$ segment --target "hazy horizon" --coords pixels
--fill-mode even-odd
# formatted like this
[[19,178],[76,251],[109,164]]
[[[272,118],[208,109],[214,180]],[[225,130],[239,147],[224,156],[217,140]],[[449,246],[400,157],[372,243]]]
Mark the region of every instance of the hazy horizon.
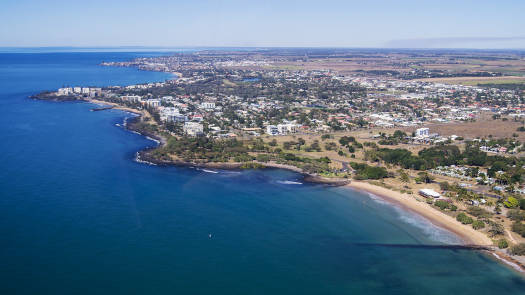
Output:
[[525,9],[525,1],[507,0],[497,2],[489,1],[454,1],[426,2],[407,0],[395,2],[384,0],[366,2],[354,1],[326,0],[321,3],[312,0],[298,1],[284,1],[270,0],[263,3],[249,3],[237,0],[188,2],[155,0],[149,1],[110,1],[94,0],[89,2],[53,0],[43,2],[32,0],[6,0],[0,13],[3,23],[0,29],[0,47],[117,47],[134,46],[157,47],[276,47],[369,48],[416,48],[433,49],[437,48],[480,49],[525,49],[525,19],[520,15]]

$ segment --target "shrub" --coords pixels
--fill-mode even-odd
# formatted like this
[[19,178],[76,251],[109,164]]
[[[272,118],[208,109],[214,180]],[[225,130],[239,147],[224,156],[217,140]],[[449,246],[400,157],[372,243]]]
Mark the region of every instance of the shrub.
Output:
[[457,220],[463,224],[471,224],[473,223],[473,219],[464,213],[459,213],[456,218]]
[[355,137],[351,136],[344,136],[339,139],[339,143],[344,146],[349,144],[351,142],[355,142]]
[[479,207],[474,206],[467,208],[467,212],[471,215],[475,216],[476,217],[489,217],[492,215],[489,212]]
[[475,220],[477,221],[473,221],[472,226],[475,230],[481,229],[485,227],[485,223],[484,222],[480,220]]
[[270,161],[270,156],[266,154],[258,154],[257,157],[257,161],[263,162],[267,162]]
[[503,249],[508,247],[508,243],[506,239],[501,239],[497,241],[497,244],[498,248]]
[[525,255],[525,243],[521,243],[519,244],[514,246],[510,248],[510,249],[509,253],[513,255],[518,255],[522,256]]
[[501,235],[505,233],[504,227],[500,224],[495,222],[492,222],[490,223],[491,227],[489,230],[489,234],[490,232],[491,236],[494,236]]
[[447,202],[443,200],[438,200],[433,204],[438,207],[442,210],[444,210],[450,208],[450,204]]
[[444,191],[452,189],[451,188],[451,187],[449,183],[445,181],[443,182],[439,182],[440,189]]
[[386,169],[383,167],[370,166],[366,164],[351,162],[350,164],[352,168],[356,171],[356,179],[380,179],[388,177],[388,173]]
[[457,210],[457,206],[453,204],[451,204],[450,209],[452,211],[456,211]]
[[525,199],[521,199],[519,202],[519,205],[522,210],[525,210]]
[[524,221],[525,219],[525,212],[523,212],[517,209],[513,210],[509,210],[507,214],[507,217],[512,220],[515,221]]
[[325,149],[328,151],[332,150],[336,150],[337,146],[337,144],[333,142],[329,142],[325,144]]
[[513,231],[519,234],[523,237],[525,237],[525,224],[524,224],[519,221],[512,223],[512,231]]

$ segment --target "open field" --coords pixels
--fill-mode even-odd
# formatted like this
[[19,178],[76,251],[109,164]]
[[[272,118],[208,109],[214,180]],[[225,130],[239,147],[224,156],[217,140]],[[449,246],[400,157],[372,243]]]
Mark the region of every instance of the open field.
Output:
[[515,76],[502,76],[498,77],[461,77],[439,78],[434,78],[416,79],[419,81],[439,83],[450,84],[459,84],[463,85],[474,86],[480,84],[516,84],[525,83],[525,77]]
[[[430,133],[437,133],[444,136],[456,135],[469,139],[480,138],[492,136],[494,138],[512,138],[514,133],[518,135],[517,139],[521,141],[525,141],[525,132],[518,132],[516,128],[523,126],[523,123],[514,121],[511,119],[504,121],[500,119],[494,120],[488,116],[484,116],[473,122],[464,122],[442,123],[435,123],[425,124],[425,127],[430,128]],[[416,128],[414,127],[402,129],[412,133]]]

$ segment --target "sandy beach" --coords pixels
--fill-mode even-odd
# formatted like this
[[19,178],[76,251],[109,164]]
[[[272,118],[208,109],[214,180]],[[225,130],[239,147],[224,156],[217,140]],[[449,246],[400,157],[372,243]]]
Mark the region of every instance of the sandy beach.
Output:
[[364,182],[356,181],[352,181],[347,187],[368,192],[383,198],[399,205],[426,218],[433,223],[454,233],[460,237],[466,242],[464,244],[484,246],[493,246],[492,240],[484,234],[475,230],[470,225],[463,225],[454,218],[443,213],[431,207],[427,203],[416,200],[413,195],[404,194]]
[[125,111],[136,114],[140,115],[144,115],[145,113],[143,110],[142,112],[135,109],[122,106],[116,103],[99,100],[91,98],[87,99],[85,101],[96,104],[112,106],[115,109]]

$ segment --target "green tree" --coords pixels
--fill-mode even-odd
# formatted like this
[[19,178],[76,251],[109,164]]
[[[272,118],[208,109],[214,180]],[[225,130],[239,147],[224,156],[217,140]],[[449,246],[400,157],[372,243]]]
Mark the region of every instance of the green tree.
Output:
[[473,223],[473,219],[464,213],[462,212],[457,215],[456,219],[463,224],[471,224]]
[[497,244],[498,248],[503,249],[507,248],[509,246],[507,240],[505,239],[501,239],[497,241]]
[[504,203],[505,207],[510,208],[515,208],[519,205],[519,201],[516,198],[512,197],[508,197],[506,202],[505,200]]
[[404,170],[400,169],[399,171],[398,169],[399,175],[399,177],[401,181],[405,183],[409,183],[410,182],[410,178],[408,174]]

